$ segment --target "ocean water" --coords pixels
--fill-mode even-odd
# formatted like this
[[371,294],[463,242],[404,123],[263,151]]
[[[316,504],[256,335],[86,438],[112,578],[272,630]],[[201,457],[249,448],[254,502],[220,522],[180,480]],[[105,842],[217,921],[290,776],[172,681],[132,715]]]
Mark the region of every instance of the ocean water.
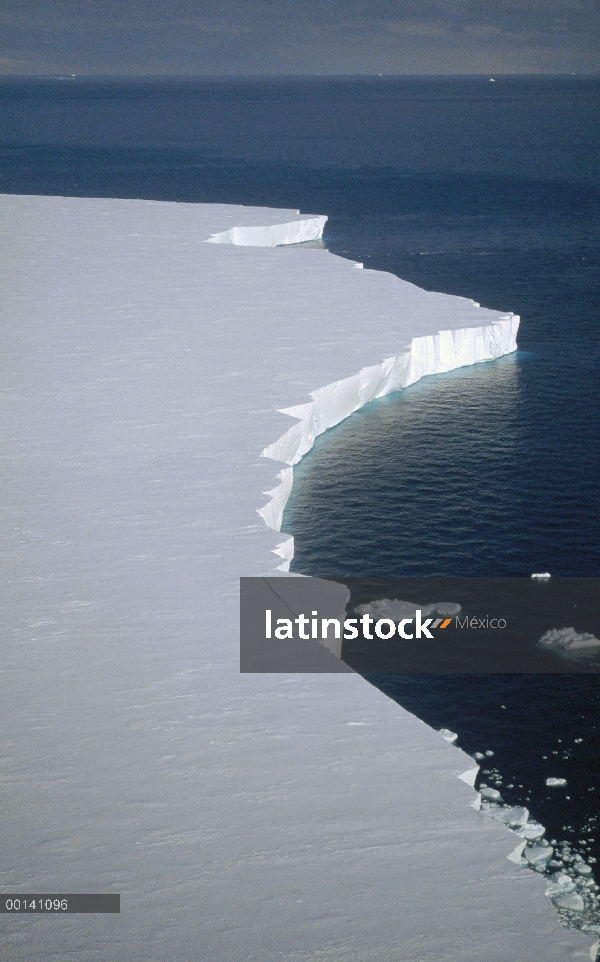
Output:
[[[377,79],[230,81],[24,81],[0,83],[0,191],[283,206],[330,215],[324,241],[332,252],[364,262],[365,268],[390,271],[423,287],[469,297],[488,307],[520,314],[519,352],[499,361],[428,379],[397,395],[373,403],[322,437],[297,468],[283,527],[295,536],[294,569],[311,575],[521,575],[542,570],[569,576],[600,575],[600,289],[600,78],[500,78],[486,79]],[[556,841],[569,841],[588,858],[600,858],[600,685],[595,676],[464,675],[460,676],[377,676],[367,679],[435,727],[453,729],[467,753],[490,751],[481,776],[511,803],[526,803]],[[567,778],[568,789],[548,791],[544,781],[549,775]]]

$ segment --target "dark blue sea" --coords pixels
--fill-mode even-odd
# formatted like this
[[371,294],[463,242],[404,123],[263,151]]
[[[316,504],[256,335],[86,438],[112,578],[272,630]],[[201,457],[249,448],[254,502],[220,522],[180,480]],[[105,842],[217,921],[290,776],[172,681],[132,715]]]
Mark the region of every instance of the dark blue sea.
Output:
[[[295,536],[294,571],[329,575],[527,575],[536,570],[571,576],[600,576],[600,78],[417,78],[173,81],[0,81],[0,192],[143,198],[288,207],[329,215],[324,242],[335,253],[393,273],[427,289],[468,296],[487,307],[520,314],[519,352],[498,361],[430,378],[398,394],[371,404],[322,437],[297,468],[283,527]],[[458,732],[458,744],[470,753],[489,751],[481,778],[501,789],[506,802],[526,804],[555,840],[573,842],[573,850],[600,860],[600,682],[597,675],[489,675],[369,675],[368,680],[433,726]],[[567,790],[546,790],[547,776],[567,778]]]

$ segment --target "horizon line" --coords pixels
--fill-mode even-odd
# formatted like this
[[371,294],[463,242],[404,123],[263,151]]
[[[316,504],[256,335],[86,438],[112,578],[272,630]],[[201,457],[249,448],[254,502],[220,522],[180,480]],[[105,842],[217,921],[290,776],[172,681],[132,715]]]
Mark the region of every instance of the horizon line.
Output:
[[384,80],[399,79],[438,79],[459,80],[521,79],[542,78],[546,79],[573,78],[600,78],[600,70],[594,71],[560,72],[545,73],[533,72],[500,73],[492,71],[481,73],[369,73],[302,74],[268,73],[257,74],[245,73],[186,74],[182,73],[127,73],[123,74],[113,73],[96,74],[90,73],[48,73],[42,74],[0,73],[0,81],[11,80],[101,80],[105,81],[118,80],[136,80],[140,81],[163,80],[185,80],[194,81],[207,80],[329,80],[360,79]]

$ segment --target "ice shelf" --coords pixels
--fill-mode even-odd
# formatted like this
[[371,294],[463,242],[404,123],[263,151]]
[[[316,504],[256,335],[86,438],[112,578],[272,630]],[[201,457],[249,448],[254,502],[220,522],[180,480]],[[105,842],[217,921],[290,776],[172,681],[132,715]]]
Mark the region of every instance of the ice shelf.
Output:
[[[354,674],[240,675],[238,668],[238,578],[267,573],[291,551],[276,530],[292,466],[320,432],[368,400],[429,374],[513,350],[517,319],[459,298],[423,291],[389,274],[365,270],[322,249],[274,247],[271,243],[318,236],[324,218],[294,211],[136,201],[4,196],[2,206],[3,553],[2,606],[5,639],[1,679],[3,828],[2,892],[120,892],[121,916],[2,917],[2,956],[14,962],[93,962],[109,958],[115,962],[314,962],[531,962],[589,958],[589,937],[561,927],[540,875],[522,866],[509,825],[478,812],[474,760]],[[283,477],[261,518],[257,514],[278,470],[271,457],[281,460]]]

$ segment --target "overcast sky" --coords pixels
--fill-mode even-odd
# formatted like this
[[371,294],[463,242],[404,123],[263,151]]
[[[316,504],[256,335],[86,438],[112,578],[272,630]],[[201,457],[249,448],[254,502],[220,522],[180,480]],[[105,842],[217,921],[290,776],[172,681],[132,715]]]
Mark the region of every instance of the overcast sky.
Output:
[[0,74],[152,75],[365,74],[600,73],[600,0],[0,0]]

